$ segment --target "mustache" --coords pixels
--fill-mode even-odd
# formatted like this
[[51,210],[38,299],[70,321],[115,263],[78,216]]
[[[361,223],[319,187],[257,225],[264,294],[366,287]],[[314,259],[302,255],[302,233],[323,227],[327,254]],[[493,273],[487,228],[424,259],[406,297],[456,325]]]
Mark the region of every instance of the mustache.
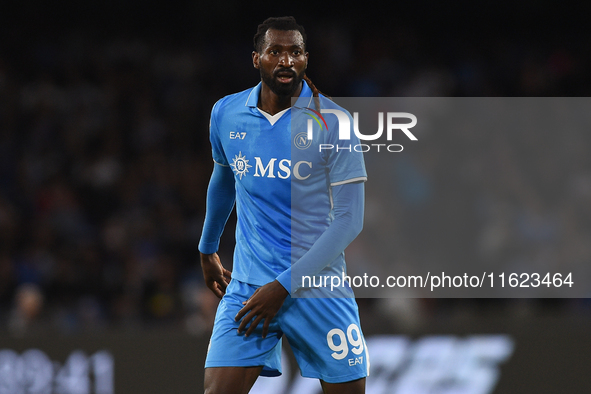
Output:
[[295,79],[297,76],[296,72],[290,69],[284,69],[282,70],[278,70],[273,73],[274,78],[275,77],[278,77],[279,74],[282,74],[282,76],[286,76],[288,74]]

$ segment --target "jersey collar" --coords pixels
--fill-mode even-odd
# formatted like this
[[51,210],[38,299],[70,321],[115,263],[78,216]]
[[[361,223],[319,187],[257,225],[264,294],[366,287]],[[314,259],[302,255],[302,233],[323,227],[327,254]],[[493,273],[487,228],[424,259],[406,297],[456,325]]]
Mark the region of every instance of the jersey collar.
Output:
[[[310,106],[312,102],[312,92],[308,85],[307,85],[306,81],[303,81],[303,86],[299,96],[294,106],[298,108],[305,108]],[[262,82],[259,82],[251,91],[246,101],[245,106],[256,108],[258,104]]]

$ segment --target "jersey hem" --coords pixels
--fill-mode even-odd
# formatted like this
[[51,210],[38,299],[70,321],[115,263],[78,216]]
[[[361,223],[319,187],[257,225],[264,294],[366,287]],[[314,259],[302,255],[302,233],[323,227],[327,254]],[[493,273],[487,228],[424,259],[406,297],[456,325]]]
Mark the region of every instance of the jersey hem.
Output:
[[262,282],[256,281],[256,282],[248,278],[245,278],[240,276],[236,276],[232,275],[232,279],[240,282],[246,284],[259,287],[264,286],[264,285],[274,281],[277,277],[272,278],[267,282]]

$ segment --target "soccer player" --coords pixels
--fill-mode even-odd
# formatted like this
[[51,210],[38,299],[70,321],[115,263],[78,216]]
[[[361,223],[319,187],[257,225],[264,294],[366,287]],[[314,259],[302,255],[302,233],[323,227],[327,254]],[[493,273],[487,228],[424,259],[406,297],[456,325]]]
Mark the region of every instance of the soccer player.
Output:
[[[305,75],[308,62],[305,31],[292,17],[268,18],[260,25],[254,38],[253,66],[260,71],[261,81],[256,87],[223,98],[214,105],[211,116],[210,129],[214,168],[208,188],[206,218],[199,247],[205,284],[221,299],[218,307],[205,365],[205,393],[248,393],[259,376],[276,376],[280,374],[281,337],[284,333],[292,348],[303,376],[319,379],[324,393],[364,393],[369,364],[365,343],[360,327],[357,305],[352,296],[320,296],[302,280],[302,275],[325,277],[345,275],[344,248],[362,231],[365,171],[362,154],[349,148],[358,140],[339,140],[337,116],[323,117],[320,123],[321,108],[340,108],[320,93]],[[224,268],[217,254],[221,234],[235,203],[237,214],[236,244],[232,272]],[[316,127],[311,140],[293,124],[309,125]],[[320,149],[320,144],[340,146],[341,150]],[[350,288],[346,287],[343,293],[351,295]]]

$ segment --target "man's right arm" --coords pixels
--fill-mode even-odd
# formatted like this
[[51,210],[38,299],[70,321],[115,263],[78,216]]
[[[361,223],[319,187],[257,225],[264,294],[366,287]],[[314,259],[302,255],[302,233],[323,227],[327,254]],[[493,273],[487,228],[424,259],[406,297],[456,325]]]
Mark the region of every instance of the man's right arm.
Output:
[[214,168],[207,191],[207,203],[205,221],[199,246],[199,250],[201,253],[201,264],[206,285],[215,294],[221,299],[230,280],[231,272],[223,267],[217,254],[220,238],[226,223],[233,208],[235,201],[235,191],[234,176],[230,167],[215,163]]

